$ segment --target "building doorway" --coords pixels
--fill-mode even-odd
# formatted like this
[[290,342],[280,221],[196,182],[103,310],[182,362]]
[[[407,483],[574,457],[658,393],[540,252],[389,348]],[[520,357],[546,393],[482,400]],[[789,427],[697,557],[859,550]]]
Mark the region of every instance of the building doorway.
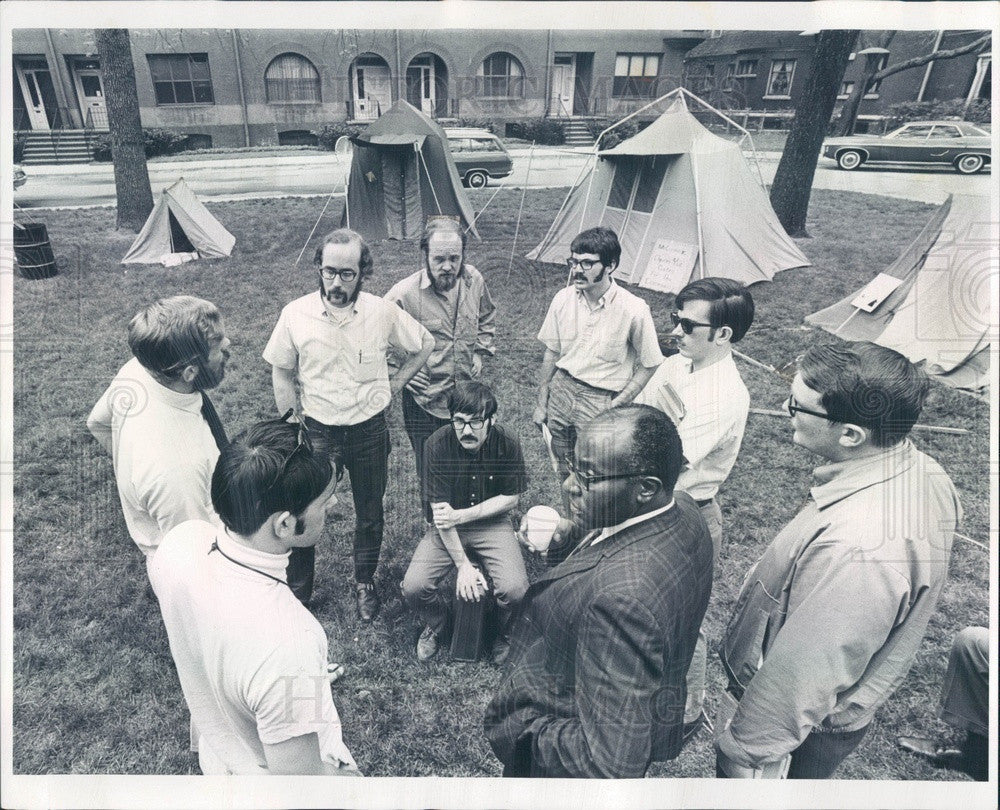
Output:
[[358,56],[350,66],[350,83],[352,91],[352,103],[351,118],[355,120],[373,120],[378,118],[382,112],[390,107],[392,102],[391,83],[391,73],[388,65],[384,59],[371,53]]
[[16,73],[23,100],[26,120],[21,122],[15,122],[15,127],[26,129],[47,131],[59,127],[59,108],[48,64],[44,58],[25,58],[17,60]]
[[431,117],[444,117],[448,115],[447,68],[439,57],[429,52],[424,52],[413,58],[406,70],[406,98],[409,103]]
[[576,55],[572,53],[555,53],[553,62],[549,109],[550,116],[568,118],[573,114],[576,79]]
[[85,127],[102,130],[108,128],[108,124],[102,75],[99,62],[95,60],[80,60],[74,63],[72,72],[81,114]]

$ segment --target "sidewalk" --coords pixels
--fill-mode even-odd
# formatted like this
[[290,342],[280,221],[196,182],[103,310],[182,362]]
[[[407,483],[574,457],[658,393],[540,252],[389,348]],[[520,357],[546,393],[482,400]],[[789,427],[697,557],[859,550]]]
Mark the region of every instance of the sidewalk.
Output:
[[[263,169],[288,165],[299,165],[313,163],[326,166],[333,164],[339,165],[346,156],[331,152],[322,152],[314,155],[300,154],[288,156],[256,156],[251,153],[244,156],[211,160],[193,157],[189,160],[158,161],[154,158],[147,162],[150,174],[186,172],[192,170],[238,168],[253,166]],[[113,163],[54,164],[35,164],[24,167],[29,179],[33,177],[69,175],[113,175]],[[593,147],[537,146],[532,147],[518,147],[508,150],[513,159],[527,159],[533,150],[535,159],[541,155],[571,154],[583,157],[593,154]],[[776,161],[781,157],[781,152],[756,152],[760,161]],[[744,150],[745,157],[752,158],[752,152]]]

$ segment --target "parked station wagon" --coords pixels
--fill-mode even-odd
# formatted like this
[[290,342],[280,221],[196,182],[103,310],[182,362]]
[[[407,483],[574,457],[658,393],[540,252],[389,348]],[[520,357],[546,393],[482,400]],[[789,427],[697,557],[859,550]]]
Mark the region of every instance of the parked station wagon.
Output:
[[510,155],[497,137],[485,129],[465,128],[446,129],[449,146],[460,177],[465,186],[473,188],[484,188],[490,178],[499,179],[509,176],[513,171],[513,162]]
[[964,121],[925,121],[909,123],[883,136],[863,135],[826,139],[821,155],[835,160],[841,169],[851,171],[866,163],[911,163],[951,165],[961,174],[975,174],[991,162],[989,132],[974,124]]

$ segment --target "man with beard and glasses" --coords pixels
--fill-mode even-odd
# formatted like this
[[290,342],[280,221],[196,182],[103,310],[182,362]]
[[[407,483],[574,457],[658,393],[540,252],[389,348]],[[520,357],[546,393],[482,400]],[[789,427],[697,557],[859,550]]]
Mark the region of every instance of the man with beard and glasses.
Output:
[[[362,621],[371,622],[380,605],[373,585],[385,526],[383,500],[387,482],[390,444],[386,414],[392,395],[400,391],[424,364],[435,346],[431,334],[404,310],[362,290],[363,280],[373,274],[373,260],[368,246],[357,232],[339,228],[328,235],[316,253],[319,289],[285,305],[262,355],[271,366],[275,401],[279,413],[296,408],[315,437],[342,458],[350,477],[355,511],[354,560],[357,612]],[[293,549],[289,562],[288,582],[299,598],[308,605],[313,586],[315,547]],[[407,359],[392,375],[386,357],[393,350]],[[297,408],[296,376],[301,391],[301,408]]]
[[[649,307],[644,300],[618,286],[612,278],[620,260],[621,248],[616,233],[607,227],[595,227],[581,233],[572,240],[567,266],[570,274],[569,286],[559,291],[552,300],[538,337],[545,347],[539,378],[539,393],[532,420],[540,427],[546,424],[551,434],[553,451],[564,477],[566,473],[566,458],[575,444],[578,426],[611,407],[627,404],[641,391],[663,359]],[[569,505],[564,494],[564,507]]]
[[494,422],[498,403],[489,387],[477,382],[460,382],[451,391],[448,402],[451,423],[437,430],[427,441],[425,449],[425,494],[432,507],[433,522],[418,545],[402,583],[403,597],[425,625],[416,647],[418,661],[427,661],[437,653],[438,641],[446,627],[451,599],[443,599],[438,585],[453,570],[457,569],[456,595],[465,601],[478,601],[488,584],[469,558],[470,552],[484,567],[491,581],[500,612],[500,633],[493,650],[494,662],[501,663],[509,650],[506,631],[510,615],[520,601],[528,585],[526,570],[509,513],[518,506],[519,496],[528,486],[520,444],[514,435]]
[[563,487],[570,499],[570,511],[582,537],[568,557],[529,586],[512,628],[508,669],[485,713],[485,734],[509,777],[642,778],[651,762],[671,760],[681,751],[687,673],[710,594],[712,578],[712,544],[705,522],[691,496],[673,489],[684,457],[675,425],[661,412],[649,406],[631,404],[606,411],[580,429]]
[[191,519],[216,520],[210,497],[211,474],[227,436],[206,392],[223,381],[230,344],[220,312],[213,303],[186,294],[158,300],[134,315],[128,326],[128,343],[134,357],[121,368],[86,420],[89,431],[112,456],[116,482],[128,531],[146,557],[147,567],[163,536],[176,525]]
[[434,350],[426,364],[402,391],[402,408],[405,426],[414,452],[418,477],[423,480],[423,445],[431,434],[449,423],[448,397],[458,381],[479,380],[484,358],[494,355],[495,308],[483,277],[475,267],[465,262],[466,234],[460,222],[447,216],[428,219],[420,244],[422,255],[422,269],[396,283],[384,298],[396,303],[430,331],[435,341]]

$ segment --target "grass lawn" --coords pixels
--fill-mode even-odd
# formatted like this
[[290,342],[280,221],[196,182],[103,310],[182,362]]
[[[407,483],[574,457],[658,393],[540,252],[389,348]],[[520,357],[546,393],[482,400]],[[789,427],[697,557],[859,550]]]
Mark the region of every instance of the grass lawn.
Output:
[[[208,205],[238,240],[232,258],[173,267],[118,265],[133,237],[113,231],[113,208],[44,213],[61,271],[57,278],[41,281],[15,280],[14,401],[15,455],[13,768],[16,773],[198,773],[196,756],[187,751],[187,715],[157,608],[147,588],[144,563],[124,527],[109,461],[85,429],[88,410],[129,355],[123,329],[135,310],[155,297],[185,292],[211,299],[221,307],[233,345],[228,375],[213,397],[231,433],[260,418],[274,417],[269,368],[259,356],[283,304],[317,285],[312,267],[292,264],[323,205],[316,199],[274,199]],[[378,574],[384,609],[370,628],[356,622],[350,585],[353,512],[348,496],[318,549],[315,612],[330,636],[331,656],[345,663],[349,674],[333,688],[348,743],[363,771],[373,776],[497,776],[501,771],[482,734],[482,713],[500,674],[492,664],[452,664],[446,655],[420,666],[412,652],[419,629],[397,590],[421,530],[413,462],[397,403],[390,409],[393,438],[384,545]],[[739,348],[775,366],[831,335],[802,329],[802,317],[854,290],[888,264],[931,216],[932,206],[873,196],[816,190],[813,195],[809,238],[799,243],[815,266],[781,273],[774,282],[754,287],[758,320]],[[482,242],[470,244],[469,260],[484,272],[499,308],[498,353],[484,373],[499,395],[501,421],[521,436],[532,481],[524,504],[558,503],[557,482],[545,463],[543,445],[530,423],[541,347],[534,337],[551,297],[564,283],[561,268],[535,266],[520,257],[540,240],[561,201],[565,190],[532,190],[527,197],[513,264],[509,258],[521,192],[502,190],[481,220]],[[787,419],[751,415],[739,462],[720,497],[728,526],[706,627],[710,643],[708,709],[713,712],[724,680],[715,649],[744,573],[806,497],[814,458],[791,444]],[[862,747],[841,767],[844,778],[913,779],[965,778],[933,769],[894,747],[896,734],[953,735],[934,715],[952,636],[965,625],[988,623],[988,557],[980,548],[956,540],[948,583],[910,676],[879,714]],[[935,384],[921,422],[969,428],[968,436],[915,433],[916,443],[939,459],[960,489],[965,510],[964,533],[983,541],[988,531],[988,405]],[[368,289],[379,294],[418,265],[416,243],[375,244],[376,275]],[[654,765],[653,776],[713,776],[712,741],[703,733],[672,763]],[[782,381],[750,366],[740,365],[755,407],[777,408],[787,393]],[[641,290],[664,332],[673,297]],[[340,222],[336,201],[318,231],[320,235]],[[494,190],[470,194],[480,207]]]

